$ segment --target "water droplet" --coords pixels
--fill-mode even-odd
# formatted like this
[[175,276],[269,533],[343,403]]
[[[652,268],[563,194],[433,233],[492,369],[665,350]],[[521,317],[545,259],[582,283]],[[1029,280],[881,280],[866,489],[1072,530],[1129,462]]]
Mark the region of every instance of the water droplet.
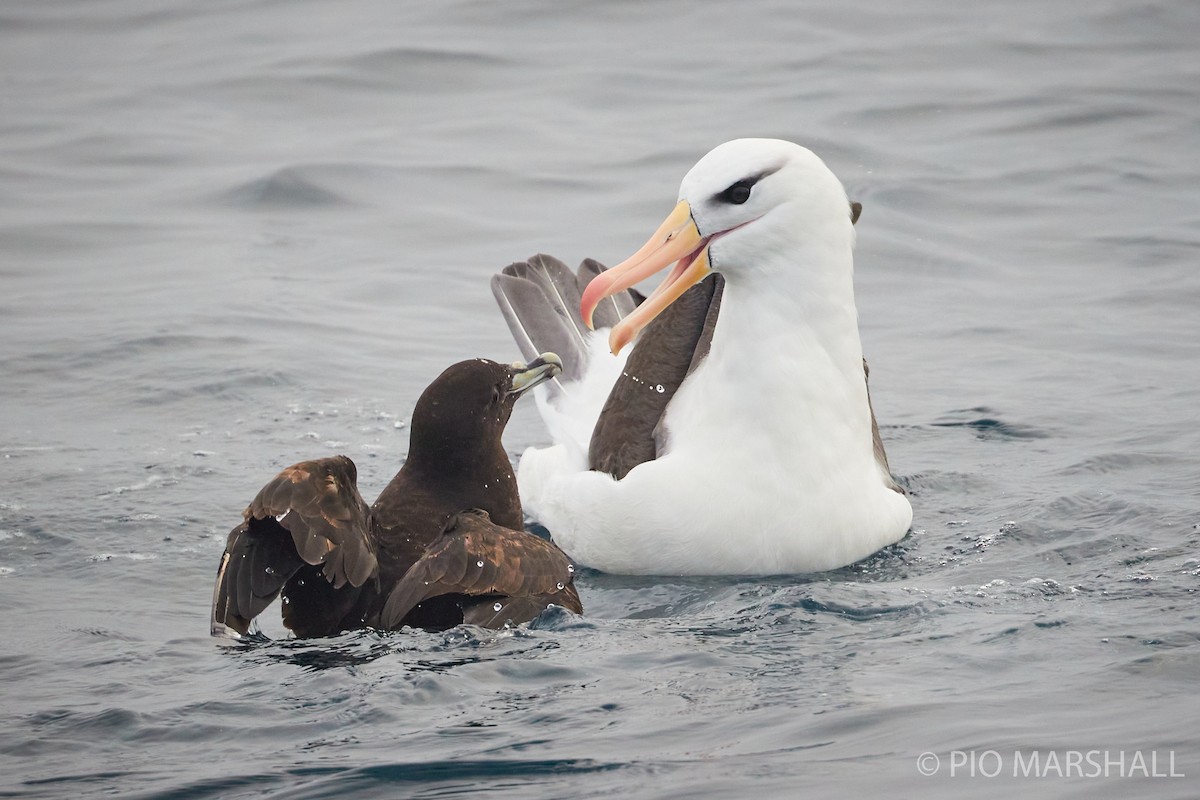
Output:
[[283,604],[290,604],[290,598],[286,596],[285,595],[282,599]]
[[496,602],[493,607],[494,611],[498,612],[502,610],[503,607],[501,602]]
[[568,565],[567,569],[569,573],[573,574],[575,570],[575,566],[573,565]]
[[298,580],[298,586],[303,586],[305,585],[305,581],[302,579]]
[[665,390],[663,386],[664,385],[658,384],[655,388],[658,393],[663,393],[666,391]]
[[266,574],[271,575],[275,574],[275,570],[272,567],[268,566],[265,569]]
[[477,567],[483,568],[482,567],[484,566],[484,562],[483,560],[479,560],[478,562],[477,560]]
[[564,584],[562,582],[558,582],[557,584],[557,588],[558,590],[562,590],[564,588]]

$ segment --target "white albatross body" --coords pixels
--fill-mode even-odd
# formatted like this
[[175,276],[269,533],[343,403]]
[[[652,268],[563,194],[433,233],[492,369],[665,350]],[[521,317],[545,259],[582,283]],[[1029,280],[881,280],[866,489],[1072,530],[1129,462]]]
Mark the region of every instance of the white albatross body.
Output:
[[[698,162],[682,181],[676,212],[640,253],[603,276],[625,275],[584,292],[584,319],[591,320],[590,305],[646,276],[648,250],[680,263],[664,284],[694,283],[711,269],[725,276],[725,289],[708,356],[684,381],[666,409],[661,425],[666,441],[654,459],[634,467],[621,481],[588,468],[587,447],[577,431],[590,431],[601,404],[590,398],[621,368],[593,340],[587,373],[578,385],[564,387],[579,419],[569,426],[561,423],[570,408],[545,409],[561,418],[550,428],[560,433],[554,447],[526,450],[519,464],[518,487],[527,511],[548,528],[556,543],[578,561],[601,571],[625,574],[777,574],[821,571],[850,564],[903,537],[912,521],[912,508],[876,452],[853,290],[853,227],[844,188],[819,158],[803,147],[778,140],[742,139],[719,146]],[[609,334],[617,352],[649,319],[624,319]],[[634,313],[652,318],[658,296],[687,286],[664,286]],[[684,217],[695,241],[682,246]],[[749,195],[734,185],[749,182]],[[678,256],[676,245],[692,251]]]

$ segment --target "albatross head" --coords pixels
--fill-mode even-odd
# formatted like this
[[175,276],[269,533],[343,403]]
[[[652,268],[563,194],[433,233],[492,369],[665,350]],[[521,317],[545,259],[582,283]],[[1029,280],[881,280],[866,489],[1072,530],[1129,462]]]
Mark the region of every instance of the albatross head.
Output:
[[644,246],[625,261],[594,278],[583,293],[580,312],[590,326],[593,311],[601,300],[626,289],[673,264],[668,276],[638,308],[613,327],[608,341],[613,352],[619,352],[647,324],[710,271],[722,271],[730,281],[778,278],[778,265],[790,266],[789,252],[805,241],[819,241],[848,250],[854,242],[850,208],[842,184],[814,153],[794,143],[771,139],[737,139],[718,146],[703,157],[683,178],[676,208]]

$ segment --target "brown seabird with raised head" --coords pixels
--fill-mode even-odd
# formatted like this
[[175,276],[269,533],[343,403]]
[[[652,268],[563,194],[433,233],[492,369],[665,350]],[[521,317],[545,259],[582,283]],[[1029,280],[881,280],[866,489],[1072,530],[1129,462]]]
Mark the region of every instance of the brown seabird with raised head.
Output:
[[346,455],[302,462],[287,468],[263,487],[243,513],[244,521],[230,532],[216,577],[211,624],[213,634],[248,632],[252,620],[281,594],[283,624],[300,637],[318,637],[361,628],[395,630],[404,626],[442,630],[465,622],[493,628],[529,621],[553,603],[580,614],[583,610],[574,583],[575,563],[554,544],[523,530],[523,516],[512,467],[500,439],[517,399],[530,388],[559,374],[563,363],[554,353],[543,353],[529,363],[505,365],[478,358],[450,366],[421,394],[412,416],[409,453],[403,466],[369,509],[356,487],[356,466]]

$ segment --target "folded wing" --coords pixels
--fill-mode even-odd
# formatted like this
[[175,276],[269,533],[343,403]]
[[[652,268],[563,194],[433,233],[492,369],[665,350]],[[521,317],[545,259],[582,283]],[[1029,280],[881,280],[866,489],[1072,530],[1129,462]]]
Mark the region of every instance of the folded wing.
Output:
[[725,279],[718,273],[713,273],[691,288],[644,328],[629,356],[624,369],[613,385],[594,427],[589,448],[590,469],[608,473],[619,480],[638,464],[655,459],[668,446],[662,424],[667,407],[684,381],[708,354],[720,307]]
[[552,603],[580,614],[583,610],[573,583],[575,567],[570,559],[553,544],[530,533],[508,529],[494,524],[485,512],[469,511],[456,515],[438,540],[405,574],[387,598],[380,620],[381,628],[392,630],[408,624],[414,627],[446,628],[464,622],[492,627],[529,621]]

